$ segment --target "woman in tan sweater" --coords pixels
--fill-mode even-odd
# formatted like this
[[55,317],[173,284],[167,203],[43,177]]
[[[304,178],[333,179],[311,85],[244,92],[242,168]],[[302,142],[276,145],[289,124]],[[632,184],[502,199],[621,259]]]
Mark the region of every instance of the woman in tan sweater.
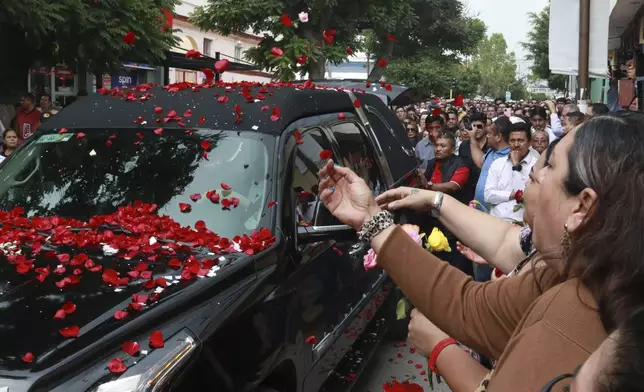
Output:
[[[629,113],[594,118],[572,132],[556,146],[548,167],[538,174],[539,192],[533,226],[533,244],[547,266],[533,269],[524,274],[493,282],[477,283],[416,245],[403,230],[395,226],[391,217],[378,206],[365,183],[350,170],[334,166],[331,161],[321,171],[321,200],[336,217],[360,231],[360,238],[369,242],[378,256],[378,262],[404,291],[419,310],[446,333],[478,351],[500,361],[485,386],[490,391],[535,391],[554,377],[584,361],[606,337],[606,330],[612,330],[641,299],[636,295],[644,284],[644,272],[640,267],[644,251],[644,206],[638,198],[644,191],[644,120],[640,114]],[[473,389],[485,371],[474,367],[466,373],[449,375],[451,352],[458,352],[451,346],[442,351],[436,366],[447,379],[463,378],[463,388]],[[453,200],[437,194],[432,205],[433,214],[438,215],[462,207]],[[471,231],[482,230],[475,222],[470,222]],[[473,248],[472,239],[458,235]],[[496,254],[487,255],[481,252],[482,257],[492,260]]]

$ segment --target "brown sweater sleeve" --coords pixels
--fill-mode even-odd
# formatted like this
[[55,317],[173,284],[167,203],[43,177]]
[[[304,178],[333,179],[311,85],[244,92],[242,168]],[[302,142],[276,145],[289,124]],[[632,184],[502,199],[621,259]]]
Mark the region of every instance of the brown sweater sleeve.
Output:
[[540,267],[521,275],[485,283],[474,282],[471,277],[438,258],[415,243],[403,229],[396,227],[377,255],[377,261],[420,311],[441,329],[451,336],[480,353],[495,359],[499,358],[519,322],[530,305],[541,293],[556,284],[556,274],[548,267]]

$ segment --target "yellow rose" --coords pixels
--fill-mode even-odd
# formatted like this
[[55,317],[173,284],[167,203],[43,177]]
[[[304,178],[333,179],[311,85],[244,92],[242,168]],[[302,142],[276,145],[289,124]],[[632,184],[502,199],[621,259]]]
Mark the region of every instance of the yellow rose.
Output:
[[435,227],[427,239],[426,244],[429,249],[433,252],[441,252],[443,251],[448,252],[452,252],[447,239],[443,233],[437,228]]

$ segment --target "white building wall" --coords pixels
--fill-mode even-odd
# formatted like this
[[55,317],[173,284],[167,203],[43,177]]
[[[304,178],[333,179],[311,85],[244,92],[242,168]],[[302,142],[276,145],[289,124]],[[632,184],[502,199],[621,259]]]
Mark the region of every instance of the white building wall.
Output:
[[[180,39],[181,49],[176,50],[179,52],[195,49],[208,56],[214,57],[216,52],[220,52],[222,59],[227,59],[231,61],[236,61],[245,62],[243,55],[248,49],[257,45],[259,38],[248,37],[231,35],[226,37],[214,32],[206,32],[199,29],[190,23],[175,17],[174,22],[174,28],[182,31],[175,33]],[[206,79],[202,72],[184,71],[170,68],[170,83],[175,83],[184,79],[199,82]],[[237,74],[231,71],[226,71],[221,76],[221,81],[232,82],[244,80],[266,82],[270,81],[270,77]],[[205,0],[192,0],[184,1],[176,6],[174,11],[176,15],[187,17],[192,13],[195,7],[207,4]],[[208,54],[204,48],[204,39],[211,39],[210,50]]]

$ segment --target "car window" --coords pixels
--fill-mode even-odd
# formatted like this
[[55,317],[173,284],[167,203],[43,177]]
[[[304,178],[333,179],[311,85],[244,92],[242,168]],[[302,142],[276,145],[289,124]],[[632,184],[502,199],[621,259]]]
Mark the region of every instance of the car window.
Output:
[[351,122],[347,122],[334,125],[332,131],[340,149],[340,155],[339,159],[344,167],[349,167],[363,179],[370,187],[374,195],[378,195],[383,192],[386,188],[382,180],[381,174],[373,157],[373,153],[368,140],[355,123]]
[[[28,217],[53,215],[87,221],[94,216],[112,214],[119,208],[139,201],[157,205],[159,215],[167,215],[183,226],[195,227],[196,222],[202,220],[210,230],[227,237],[250,232],[267,224],[266,207],[270,196],[267,192],[272,159],[270,153],[273,140],[265,135],[212,130],[201,130],[192,135],[181,132],[166,132],[159,136],[151,130],[139,129],[87,130],[64,134],[47,134],[33,138],[0,167],[0,209],[8,210],[14,207],[22,207]],[[239,200],[238,207],[227,209],[207,199],[207,192],[215,190],[224,198]],[[190,212],[181,211],[180,203],[190,204]],[[204,153],[205,144],[209,152]]]
[[319,179],[318,172],[321,167],[326,161],[320,158],[320,153],[324,150],[331,150],[331,144],[320,128],[313,128],[303,132],[301,138],[301,143],[297,147],[293,171],[292,187],[295,193],[297,224],[301,226],[310,226],[314,224],[319,225],[332,224],[329,222],[315,221],[315,211],[318,198],[318,189]]

